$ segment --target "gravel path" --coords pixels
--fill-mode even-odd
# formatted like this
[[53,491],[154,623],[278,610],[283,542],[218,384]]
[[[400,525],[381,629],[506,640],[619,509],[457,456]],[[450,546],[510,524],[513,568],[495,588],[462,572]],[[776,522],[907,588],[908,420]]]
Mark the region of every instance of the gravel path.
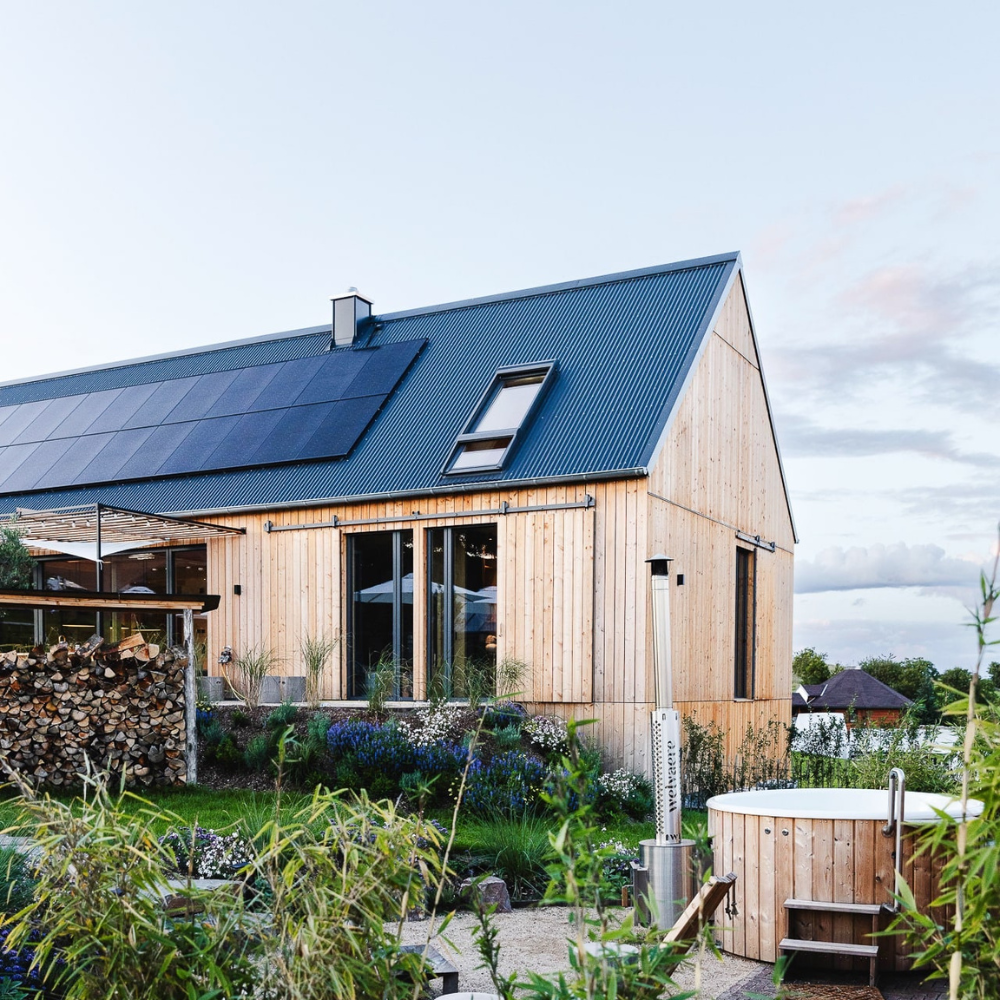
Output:
[[[517,909],[508,914],[497,914],[495,920],[499,933],[501,973],[515,972],[522,974],[533,971],[541,974],[568,970],[567,939],[573,933],[568,919],[569,909],[562,907]],[[679,989],[692,989],[700,985],[702,998],[716,998],[763,968],[760,963],[730,956],[720,959],[707,954],[698,962],[696,954],[678,969],[676,980]],[[459,990],[494,992],[486,971],[476,968],[482,963],[471,938],[476,922],[472,913],[463,912],[456,915],[445,931],[445,940],[433,936],[431,943],[449,958],[460,971]],[[404,944],[425,943],[433,930],[429,922],[411,922],[404,926],[403,939]]]

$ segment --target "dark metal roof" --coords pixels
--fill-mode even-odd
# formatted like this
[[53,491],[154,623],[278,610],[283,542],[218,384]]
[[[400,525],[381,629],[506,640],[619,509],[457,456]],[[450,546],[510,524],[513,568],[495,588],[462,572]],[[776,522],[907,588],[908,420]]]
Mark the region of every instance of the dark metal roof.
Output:
[[[648,465],[739,265],[737,253],[428,308],[375,316],[365,348],[427,339],[428,343],[348,458],[115,483],[80,489],[46,490],[0,497],[0,512],[22,507],[45,508],[96,501],[141,510],[188,512],[297,503],[313,500],[457,490],[488,484],[641,474]],[[310,330],[117,366],[0,386],[0,405],[165,381],[297,358],[328,357],[329,333]],[[441,477],[441,470],[461,430],[497,369],[556,359],[555,378],[501,473]]]
[[905,709],[912,701],[861,669],[848,669],[836,673],[824,684],[807,686],[810,709],[844,710],[852,707],[856,709]]

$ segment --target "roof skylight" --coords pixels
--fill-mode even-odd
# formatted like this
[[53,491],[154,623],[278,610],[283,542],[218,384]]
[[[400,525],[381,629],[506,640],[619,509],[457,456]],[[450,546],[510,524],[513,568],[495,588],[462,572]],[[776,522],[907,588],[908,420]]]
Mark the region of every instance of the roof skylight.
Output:
[[443,472],[451,474],[500,470],[541,394],[554,372],[555,362],[546,362],[541,364],[502,369],[496,373],[489,387],[474,411],[463,432],[458,438]]

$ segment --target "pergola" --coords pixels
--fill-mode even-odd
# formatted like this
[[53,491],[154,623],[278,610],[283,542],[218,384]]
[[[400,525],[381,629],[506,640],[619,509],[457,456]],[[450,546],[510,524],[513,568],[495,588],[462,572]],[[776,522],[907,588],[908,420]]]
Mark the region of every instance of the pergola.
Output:
[[96,583],[95,591],[0,590],[0,607],[71,608],[97,611],[99,632],[102,613],[138,609],[182,613],[184,638],[188,661],[185,677],[185,701],[187,781],[193,784],[197,779],[196,721],[196,666],[193,617],[195,612],[204,613],[217,609],[220,599],[217,595],[168,595],[104,592],[102,557],[107,552],[243,534],[243,529],[205,523],[189,519],[135,511],[95,503],[47,510],[18,509],[15,514],[0,518],[0,525],[15,525],[24,542],[31,548],[65,551],[62,546],[92,546]]

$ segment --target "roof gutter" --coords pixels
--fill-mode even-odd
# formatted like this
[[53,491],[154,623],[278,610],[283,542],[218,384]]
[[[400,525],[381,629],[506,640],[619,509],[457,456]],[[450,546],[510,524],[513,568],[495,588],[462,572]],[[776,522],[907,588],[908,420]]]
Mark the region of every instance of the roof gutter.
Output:
[[320,497],[297,501],[198,509],[186,511],[168,512],[170,516],[225,516],[281,510],[301,509],[319,506],[338,506],[387,502],[423,497],[533,488],[537,487],[582,484],[627,479],[646,478],[650,475],[647,466],[619,470],[576,474],[557,477],[540,477],[516,480],[467,483],[451,483],[440,486],[380,493],[334,497]]

